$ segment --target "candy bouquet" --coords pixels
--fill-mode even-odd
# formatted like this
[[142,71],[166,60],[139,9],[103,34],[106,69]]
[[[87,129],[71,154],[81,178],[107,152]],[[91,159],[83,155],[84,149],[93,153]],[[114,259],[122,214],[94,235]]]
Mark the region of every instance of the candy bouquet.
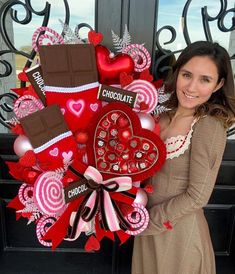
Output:
[[[147,201],[147,192],[153,191],[151,184],[141,187],[143,182],[159,170],[164,163],[166,156],[165,146],[159,136],[159,127],[151,114],[158,108],[160,95],[149,69],[151,62],[150,54],[143,45],[131,44],[129,33],[125,31],[125,39],[120,38],[112,31],[114,44],[119,53],[114,54],[102,44],[103,35],[92,30],[88,34],[88,40],[86,44],[79,36],[63,37],[50,28],[42,27],[35,31],[32,39],[34,51],[39,52],[40,60],[36,66],[26,69],[19,75],[20,79],[28,83],[27,87],[12,90],[19,96],[14,103],[14,111],[15,117],[11,120],[12,132],[18,135],[14,143],[14,150],[20,159],[16,162],[7,162],[10,174],[16,179],[22,182],[17,195],[7,206],[15,209],[17,218],[27,218],[27,224],[35,223],[37,238],[41,244],[55,249],[63,240],[74,241],[83,233],[88,236],[85,246],[86,251],[96,250],[100,249],[100,241],[105,237],[112,239],[118,238],[122,244],[132,235],[140,234],[148,225],[149,217],[146,207]],[[46,39],[50,40],[51,44],[43,45]]]

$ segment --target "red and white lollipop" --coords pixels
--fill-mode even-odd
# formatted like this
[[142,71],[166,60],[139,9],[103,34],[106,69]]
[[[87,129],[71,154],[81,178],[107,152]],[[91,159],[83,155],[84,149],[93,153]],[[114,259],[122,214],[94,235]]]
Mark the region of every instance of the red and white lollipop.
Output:
[[34,192],[33,194],[34,202],[37,206],[40,211],[47,215],[52,216],[59,216],[63,213],[66,208],[66,205],[63,196],[63,184],[58,175],[54,172],[45,172],[40,175],[37,179],[34,185]]
[[130,44],[122,50],[122,53],[129,54],[127,55],[131,56],[135,64],[134,70],[137,72],[141,72],[149,68],[151,64],[151,57],[148,51],[143,45],[139,44]]
[[129,234],[134,236],[139,234],[144,231],[147,227],[149,222],[149,215],[147,210],[142,204],[134,203],[132,205],[134,208],[134,210],[126,216],[126,220],[128,221],[131,226],[131,229],[125,231],[125,233]]
[[54,217],[44,216],[42,217],[41,217],[37,223],[36,230],[36,234],[39,241],[43,246],[50,247],[52,246],[52,242],[47,241],[43,240],[44,235],[46,234],[49,229],[57,220],[58,219]]
[[[158,103],[158,94],[156,89],[153,84],[145,80],[137,79],[139,80],[134,80],[133,82],[128,85],[124,87],[124,89],[135,92],[138,94],[136,103],[133,109],[133,110],[137,112],[142,111],[146,113],[151,113],[156,107]],[[146,109],[142,110],[141,107],[141,103],[144,103],[146,107]]]

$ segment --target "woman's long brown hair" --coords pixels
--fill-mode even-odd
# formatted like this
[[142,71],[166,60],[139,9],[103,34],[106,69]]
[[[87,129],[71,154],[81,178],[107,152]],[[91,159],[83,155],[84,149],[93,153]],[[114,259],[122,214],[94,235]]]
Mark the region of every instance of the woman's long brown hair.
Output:
[[181,67],[185,64],[192,58],[196,56],[206,56],[210,58],[215,64],[217,68],[219,76],[218,83],[224,78],[224,85],[220,89],[213,93],[208,101],[201,105],[197,107],[194,113],[195,117],[201,117],[205,115],[209,115],[213,116],[222,122],[225,128],[229,128],[233,124],[235,123],[235,99],[234,78],[229,55],[227,51],[217,43],[214,43],[206,41],[198,41],[191,44],[183,50],[176,62],[173,68],[173,74],[169,82],[165,83],[165,90],[167,93],[171,93],[170,99],[164,105],[171,110],[169,114],[175,112],[178,105],[178,101],[177,96],[175,91],[178,74]]

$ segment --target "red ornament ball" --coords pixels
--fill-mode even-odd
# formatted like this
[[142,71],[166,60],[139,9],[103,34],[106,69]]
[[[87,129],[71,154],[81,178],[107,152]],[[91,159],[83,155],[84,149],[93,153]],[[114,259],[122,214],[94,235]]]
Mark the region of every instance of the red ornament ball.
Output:
[[86,144],[88,140],[88,136],[87,132],[83,131],[77,131],[75,134],[75,138],[77,143],[82,144]]

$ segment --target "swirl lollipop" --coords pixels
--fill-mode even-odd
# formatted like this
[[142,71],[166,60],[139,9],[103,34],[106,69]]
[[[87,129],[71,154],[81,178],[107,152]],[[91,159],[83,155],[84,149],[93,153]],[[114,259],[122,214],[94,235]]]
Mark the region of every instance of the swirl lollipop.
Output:
[[44,216],[39,219],[39,220],[36,227],[36,234],[38,239],[41,244],[47,247],[51,247],[52,246],[52,242],[44,241],[43,238],[45,234],[46,234],[48,230],[57,220],[58,219],[54,217]]
[[149,53],[146,48],[142,45],[138,44],[132,44],[130,45],[129,45],[122,50],[122,53],[125,53],[132,57],[132,58],[134,61],[135,65],[134,70],[137,72],[141,72],[149,68],[151,64],[151,57]]
[[145,80],[137,79],[139,80],[134,80],[133,82],[128,85],[124,87],[124,89],[135,92],[138,94],[137,101],[133,110],[137,112],[141,111],[141,109],[140,105],[143,101],[145,103],[147,107],[143,112],[147,113],[151,113],[156,107],[158,103],[158,94],[156,89],[153,84]]
[[34,201],[40,211],[47,215],[54,216],[59,216],[62,214],[66,207],[66,205],[63,198],[63,183],[55,172],[46,172],[42,174],[37,178],[37,179],[34,186],[34,196],[33,194]]
[[129,234],[134,236],[141,233],[142,232],[147,228],[149,221],[149,216],[148,212],[144,206],[140,204],[136,203],[131,204],[134,208],[134,210],[124,218],[130,223],[131,227],[131,229],[130,230],[126,230],[125,233]]
[[22,204],[26,206],[27,204],[33,200],[33,186],[30,186],[24,183],[24,185],[23,183],[19,189],[18,194],[19,199]]
[[[35,51],[38,52],[38,45],[43,45],[43,40],[46,39],[50,40],[52,43],[53,44],[64,44],[64,40],[62,36],[54,30],[50,28],[43,26],[41,27],[40,27],[33,33],[32,40],[32,46]],[[50,35],[45,33],[39,34],[42,32],[47,32],[52,33]]]

